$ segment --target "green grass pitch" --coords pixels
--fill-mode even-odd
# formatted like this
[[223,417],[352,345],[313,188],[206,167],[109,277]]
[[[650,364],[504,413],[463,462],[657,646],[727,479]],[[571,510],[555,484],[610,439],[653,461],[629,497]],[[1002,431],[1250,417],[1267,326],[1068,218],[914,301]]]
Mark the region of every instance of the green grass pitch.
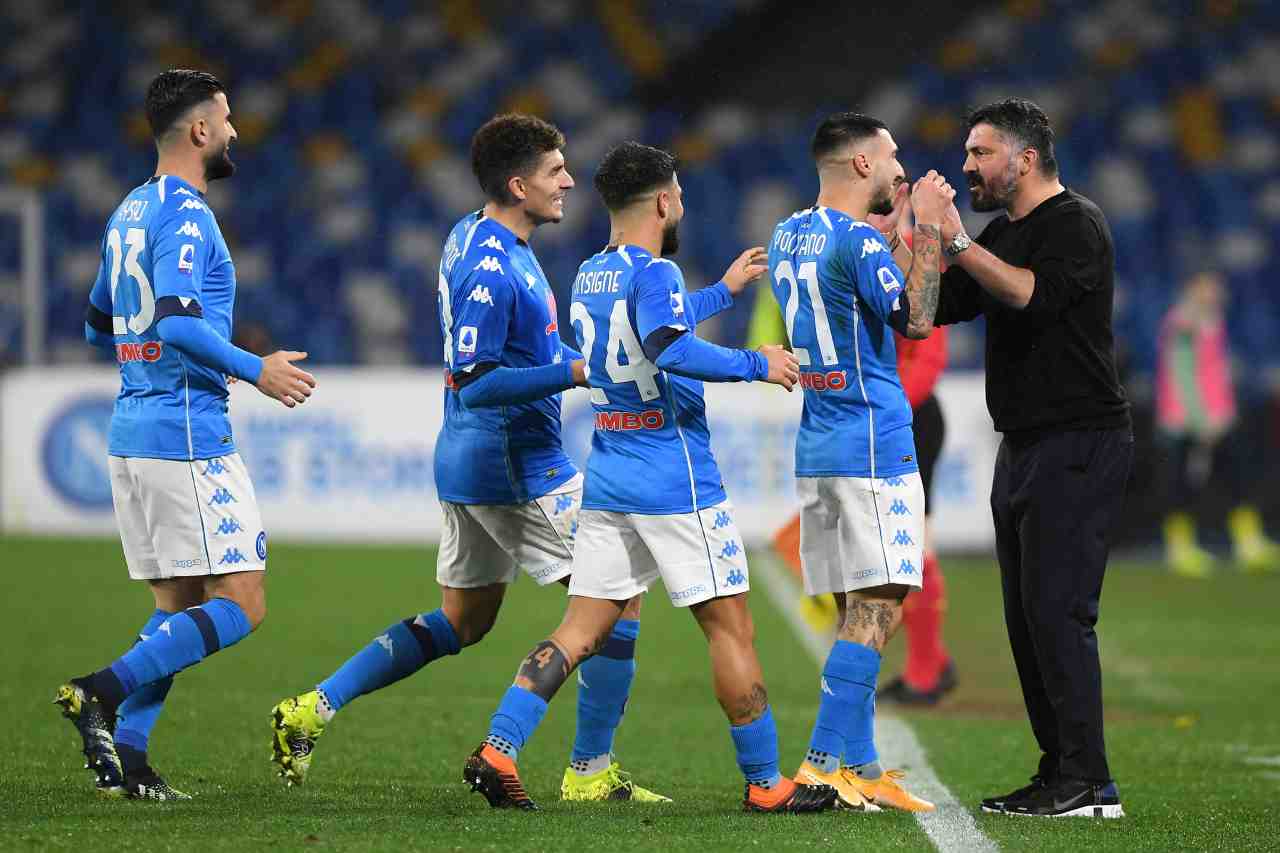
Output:
[[[438,606],[433,551],[425,548],[273,548],[266,623],[243,643],[180,675],[152,739],[152,760],[177,787],[197,795],[194,803],[164,804],[99,800],[80,762],[75,735],[50,702],[57,683],[102,665],[125,648],[152,608],[145,585],[127,582],[117,542],[0,538],[4,593],[0,602],[0,697],[9,724],[0,749],[0,849],[210,850],[215,849],[651,850],[932,849],[916,819],[899,813],[774,817],[740,813],[741,785],[725,723],[711,695],[703,639],[689,615],[671,608],[660,593],[647,601],[638,649],[639,671],[616,751],[638,782],[677,799],[669,806],[560,804],[556,795],[572,738],[575,687],[567,685],[520,761],[526,785],[545,810],[534,815],[492,811],[460,782],[462,760],[486,732],[488,718],[524,652],[555,625],[563,611],[563,592],[520,581],[510,593],[498,626],[483,643],[343,710],[319,744],[307,787],[286,791],[270,772],[268,711],[277,700],[310,687],[394,620]],[[1004,850],[1280,850],[1280,824],[1270,803],[1280,792],[1280,578],[1228,574],[1200,583],[1171,578],[1152,565],[1117,561],[1107,578],[1100,628],[1106,686],[1109,750],[1130,818],[1118,821],[1046,821],[977,814],[977,827]],[[958,662],[962,685],[940,709],[907,714],[941,780],[973,812],[978,798],[1022,785],[1036,758],[1004,636],[996,571],[989,561],[947,560],[950,609],[946,633]],[[817,668],[756,582],[752,602],[766,678],[780,731],[785,771],[802,757],[817,702]],[[892,674],[901,656],[898,639],[883,669]]]

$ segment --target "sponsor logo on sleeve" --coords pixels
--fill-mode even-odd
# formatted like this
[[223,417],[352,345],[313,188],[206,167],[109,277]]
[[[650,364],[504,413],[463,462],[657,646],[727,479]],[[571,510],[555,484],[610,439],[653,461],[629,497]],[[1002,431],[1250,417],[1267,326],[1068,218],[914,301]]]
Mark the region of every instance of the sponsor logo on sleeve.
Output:
[[861,258],[866,258],[869,254],[873,254],[887,250],[884,245],[878,238],[864,238],[862,246]]
[[497,239],[496,235],[491,235],[479,244],[480,247],[488,248],[503,254],[507,254],[503,244]]
[[877,273],[880,284],[886,293],[891,293],[902,287],[900,283],[890,268],[882,266],[878,268]]
[[208,208],[201,202],[192,197],[184,200],[178,209],[179,211],[187,209],[194,209],[204,211]]
[[679,292],[672,292],[670,295],[670,306],[673,315],[679,316],[684,315],[683,294]]
[[181,246],[178,262],[178,272],[190,275],[193,270],[193,264],[195,249],[194,244],[186,243]]
[[473,269],[500,273],[504,273],[504,269],[496,257],[490,256],[485,256]]
[[477,284],[470,293],[468,297],[468,301],[472,301],[491,306],[494,305],[489,288],[485,286]]

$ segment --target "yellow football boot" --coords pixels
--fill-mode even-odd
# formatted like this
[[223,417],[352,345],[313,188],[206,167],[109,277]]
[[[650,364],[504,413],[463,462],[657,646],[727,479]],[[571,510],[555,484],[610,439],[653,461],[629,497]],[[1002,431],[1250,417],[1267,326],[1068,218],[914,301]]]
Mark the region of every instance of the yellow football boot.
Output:
[[320,700],[318,692],[314,690],[299,696],[284,700],[272,709],[273,736],[272,741],[273,755],[272,760],[279,768],[276,774],[289,786],[302,785],[308,772],[315,743],[324,731],[325,722],[321,717],[317,706]]
[[671,802],[670,798],[656,793],[637,785],[631,781],[630,774],[622,770],[617,761],[612,761],[608,767],[590,775],[580,775],[571,768],[567,768],[562,779],[561,792],[561,799],[565,801],[586,801],[629,800],[648,803]]

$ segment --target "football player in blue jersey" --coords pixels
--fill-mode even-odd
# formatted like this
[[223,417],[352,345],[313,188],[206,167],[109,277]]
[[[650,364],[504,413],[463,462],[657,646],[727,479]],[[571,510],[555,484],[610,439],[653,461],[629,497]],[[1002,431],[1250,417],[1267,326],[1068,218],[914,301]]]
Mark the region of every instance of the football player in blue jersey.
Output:
[[[899,241],[895,226],[906,197],[905,177],[893,138],[882,121],[855,113],[838,113],[820,123],[811,145],[821,184],[816,204],[780,222],[769,245],[769,269],[790,340],[800,364],[804,406],[796,447],[797,492],[801,502],[801,553],[805,590],[810,595],[833,593],[840,611],[837,636],[822,671],[820,705],[808,753],[795,778],[834,786],[847,806],[876,805],[927,812],[934,807],[901,787],[902,772],[881,768],[874,744],[874,698],[882,648],[900,623],[903,599],[921,584],[924,501],[911,428],[912,413],[897,373],[894,331],[915,339],[930,335],[939,289],[939,225],[955,191],[933,170],[917,182],[911,192],[914,255]],[[867,223],[877,216],[888,235]]]
[[683,207],[675,160],[667,151],[626,142],[605,156],[594,182],[611,214],[610,246],[582,264],[574,284],[571,317],[586,361],[595,421],[565,617],[553,634],[530,651],[492,718],[489,735],[466,762],[463,778],[495,807],[537,808],[520,781],[515,762],[558,689],[578,666],[605,648],[627,603],[661,578],[674,605],[689,608],[708,639],[716,694],[728,718],[747,788],[746,809],[779,812],[820,811],[833,805],[834,789],[797,784],[779,774],[776,731],[753,642],[754,627],[747,604],[748,570],[741,539],[711,449],[701,381],[769,381],[790,389],[799,375],[794,358],[779,346],[757,352],[727,349],[697,338],[695,325],[729,306],[734,296],[764,271],[762,247],[743,252],[715,286],[687,293],[679,267],[663,256],[676,252]]
[[148,799],[190,799],[166,783],[148,764],[148,739],[176,673],[239,641],[256,628],[265,616],[266,538],[250,479],[235,445],[228,416],[228,377],[246,380],[290,408],[306,401],[315,385],[313,377],[293,364],[306,353],[279,351],[262,359],[230,343],[236,279],[228,249],[204,195],[209,181],[230,176],[235,170],[228,151],[236,137],[224,88],[214,76],[200,71],[170,70],[154,78],[146,95],[146,110],[159,153],[155,176],[129,193],[111,216],[103,241],[101,263],[87,306],[85,334],[90,343],[116,352],[122,381],[110,424],[108,459],[113,500],[129,576],[150,583],[156,607],[133,648],[105,668],[61,686],[55,699],[81,735],[84,754],[101,793]]
[[[565,195],[575,185],[563,157],[564,138],[557,128],[531,115],[501,115],[482,126],[472,140],[472,169],[489,200],[483,209],[464,216],[447,237],[439,270],[439,298],[446,367],[445,416],[435,449],[435,477],[444,516],[444,532],[437,565],[442,607],[395,623],[314,690],[280,703],[274,711],[273,756],[287,784],[303,783],[316,741],[335,712],[357,697],[404,678],[435,659],[479,642],[493,626],[507,589],[521,569],[539,585],[568,582],[583,479],[561,447],[561,392],[586,382],[583,356],[560,341],[555,297],[528,241],[537,226],[561,220]],[[631,599],[604,647],[585,669],[580,681],[577,734],[561,788],[564,800],[667,800],[633,783],[612,757],[613,735],[621,720],[635,672],[634,649],[639,630],[640,596]]]

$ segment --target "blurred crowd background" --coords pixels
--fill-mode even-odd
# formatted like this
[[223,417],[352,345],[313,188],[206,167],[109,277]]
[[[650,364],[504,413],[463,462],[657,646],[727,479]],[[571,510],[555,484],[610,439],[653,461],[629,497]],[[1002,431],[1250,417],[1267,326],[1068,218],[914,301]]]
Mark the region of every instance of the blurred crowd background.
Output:
[[[150,176],[155,157],[141,103],[148,81],[166,67],[206,68],[225,80],[238,137],[235,178],[211,185],[210,200],[232,249],[240,287],[236,321],[244,345],[308,350],[316,364],[430,365],[442,362],[434,273],[444,236],[456,219],[483,202],[467,161],[471,131],[495,112],[513,110],[542,114],[566,131],[568,165],[578,181],[562,225],[539,229],[533,245],[566,310],[572,273],[607,239],[607,218],[589,183],[596,163],[611,144],[630,138],[671,148],[680,155],[687,210],[679,259],[692,286],[714,281],[741,248],[766,241],[776,220],[811,202],[817,189],[807,142],[816,120],[831,110],[856,108],[889,122],[911,175],[937,167],[965,197],[962,169],[966,109],[1008,95],[1028,96],[1045,108],[1056,128],[1063,181],[1095,199],[1109,219],[1118,249],[1116,327],[1126,386],[1138,409],[1141,456],[1134,489],[1168,497],[1157,399],[1165,318],[1186,282],[1207,269],[1219,277],[1234,417],[1206,441],[1210,451],[1229,434],[1249,473],[1277,469],[1280,377],[1280,291],[1273,276],[1280,249],[1280,5],[1273,2],[1026,0],[982,3],[815,4],[767,0],[526,0],[515,2],[305,0],[66,3],[0,3],[0,185],[37,190],[43,200],[47,360],[84,363],[102,356],[82,343],[83,306],[97,267],[104,221],[124,193]],[[0,215],[0,364],[16,364],[22,355],[21,246],[16,219]],[[950,369],[981,369],[982,325],[969,324],[950,335]],[[753,305],[747,298],[707,332],[722,344],[742,345]],[[1165,507],[1137,500],[1133,538],[1154,535]],[[1275,483],[1244,475],[1265,509],[1280,508]],[[1243,496],[1209,490],[1199,500],[1228,507]]]

